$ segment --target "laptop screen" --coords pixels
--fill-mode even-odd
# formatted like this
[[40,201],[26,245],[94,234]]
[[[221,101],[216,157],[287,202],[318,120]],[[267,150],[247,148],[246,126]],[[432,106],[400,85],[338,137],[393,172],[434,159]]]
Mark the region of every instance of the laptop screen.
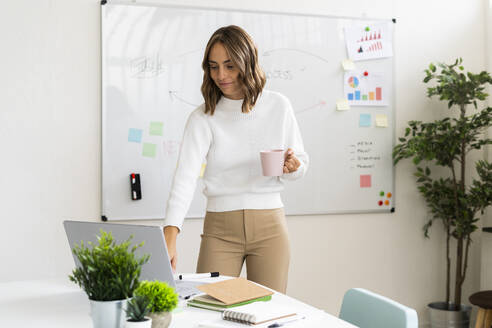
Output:
[[[171,287],[176,287],[168,255],[162,227],[158,226],[150,226],[127,224],[105,223],[94,222],[74,221],[67,220],[63,222],[71,250],[83,240],[85,245],[90,241],[97,245],[97,237],[100,233],[101,229],[107,232],[111,232],[117,243],[125,241],[133,235],[131,246],[144,242],[143,246],[137,249],[136,254],[141,257],[144,254],[150,254],[150,259],[142,268],[140,280],[158,280],[167,282]],[[80,263],[72,251],[76,266],[80,266]]]

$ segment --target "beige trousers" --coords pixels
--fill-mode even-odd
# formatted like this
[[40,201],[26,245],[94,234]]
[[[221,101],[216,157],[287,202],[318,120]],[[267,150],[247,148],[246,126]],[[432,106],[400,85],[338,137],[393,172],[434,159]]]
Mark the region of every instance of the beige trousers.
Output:
[[244,261],[246,261],[247,275],[248,280],[256,282],[280,292],[285,293],[287,285],[289,261],[290,257],[290,246],[283,207],[277,209],[255,210],[240,210],[224,212],[206,212],[197,268],[198,273],[218,271],[222,275],[239,277]]

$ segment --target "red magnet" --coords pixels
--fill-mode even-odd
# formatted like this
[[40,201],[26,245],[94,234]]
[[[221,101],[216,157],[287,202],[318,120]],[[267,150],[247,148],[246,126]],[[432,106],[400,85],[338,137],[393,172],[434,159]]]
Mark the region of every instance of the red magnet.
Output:
[[364,76],[368,76],[368,72],[366,71],[362,74],[364,74]]

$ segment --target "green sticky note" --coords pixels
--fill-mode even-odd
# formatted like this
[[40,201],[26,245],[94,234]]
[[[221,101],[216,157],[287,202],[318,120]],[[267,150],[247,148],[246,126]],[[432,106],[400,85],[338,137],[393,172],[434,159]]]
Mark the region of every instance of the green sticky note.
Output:
[[146,157],[149,157],[154,158],[156,154],[156,150],[157,148],[156,144],[148,143],[144,143],[143,146],[143,151],[142,155]]
[[163,122],[150,122],[150,128],[149,135],[156,136],[162,136],[163,134]]

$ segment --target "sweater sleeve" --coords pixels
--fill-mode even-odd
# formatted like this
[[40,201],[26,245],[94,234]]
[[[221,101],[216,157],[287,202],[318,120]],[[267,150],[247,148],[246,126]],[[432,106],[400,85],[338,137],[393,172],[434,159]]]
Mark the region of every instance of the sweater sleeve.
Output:
[[190,206],[200,172],[201,166],[204,162],[211,144],[212,134],[206,118],[203,113],[203,109],[201,105],[198,109],[191,113],[186,124],[181,145],[177,166],[175,172],[169,197],[167,202],[166,215],[164,221],[164,226],[175,226],[181,230],[185,216]]
[[296,157],[297,157],[300,162],[300,167],[294,172],[282,175],[281,178],[287,180],[295,180],[300,178],[304,176],[308,168],[309,164],[309,155],[305,152],[303,142],[296,118],[295,119],[294,111],[289,101],[287,99],[287,109],[285,121],[284,120],[285,142],[284,140],[285,149],[292,148]]

